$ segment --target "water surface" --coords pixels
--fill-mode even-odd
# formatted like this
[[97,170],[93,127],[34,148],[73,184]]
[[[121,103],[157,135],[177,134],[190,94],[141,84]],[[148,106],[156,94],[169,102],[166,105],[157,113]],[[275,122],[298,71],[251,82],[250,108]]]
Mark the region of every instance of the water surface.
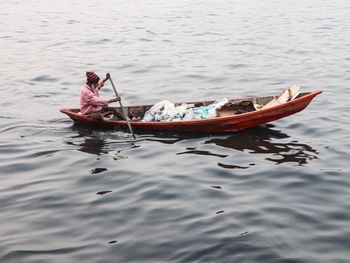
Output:
[[[1,48],[0,129],[0,221],[0,262],[289,262],[349,262],[350,224],[349,134],[350,4],[345,0],[325,1],[198,1],[73,1],[3,1],[1,6],[0,41]],[[74,124],[58,109],[78,106],[80,88],[84,81],[85,71],[95,70],[101,77],[110,72],[125,104],[154,103],[164,99],[175,101],[212,98],[260,96],[280,93],[284,89],[296,83],[301,84],[303,92],[321,89],[325,92],[313,101],[306,110],[282,120],[244,131],[221,135],[157,134],[138,134],[135,142],[126,132],[91,129]],[[114,96],[111,86],[107,84],[100,95],[107,98]]]

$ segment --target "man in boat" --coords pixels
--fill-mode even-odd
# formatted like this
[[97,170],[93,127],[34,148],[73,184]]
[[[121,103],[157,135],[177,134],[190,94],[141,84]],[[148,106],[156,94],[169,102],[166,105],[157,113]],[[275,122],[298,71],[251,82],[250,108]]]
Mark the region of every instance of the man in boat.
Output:
[[100,120],[112,114],[118,118],[123,119],[122,114],[118,112],[115,108],[109,107],[108,108],[108,104],[113,102],[117,102],[122,99],[119,97],[107,100],[108,99],[101,99],[99,96],[99,91],[104,85],[104,84],[110,77],[109,73],[106,74],[106,78],[104,80],[100,80],[99,76],[92,72],[87,72],[86,75],[87,79],[86,83],[82,86],[81,90],[80,99],[80,113],[84,115],[90,115],[92,118]]

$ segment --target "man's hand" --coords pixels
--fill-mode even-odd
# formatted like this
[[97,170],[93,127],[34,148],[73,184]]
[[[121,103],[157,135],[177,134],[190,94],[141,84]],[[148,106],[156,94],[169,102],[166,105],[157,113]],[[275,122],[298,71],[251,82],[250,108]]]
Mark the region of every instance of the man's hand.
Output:
[[111,99],[110,98],[109,103],[121,101],[121,98],[119,97],[115,97],[117,98]]
[[109,78],[110,80],[110,75],[111,74],[107,73],[105,79],[103,81],[104,84]]

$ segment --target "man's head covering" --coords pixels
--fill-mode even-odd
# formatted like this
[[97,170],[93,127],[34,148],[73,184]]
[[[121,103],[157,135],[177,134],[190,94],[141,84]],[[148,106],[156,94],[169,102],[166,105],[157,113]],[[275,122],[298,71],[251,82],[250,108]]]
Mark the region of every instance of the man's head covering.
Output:
[[98,75],[97,75],[93,72],[88,72],[86,73],[87,81],[90,85],[91,84],[98,82],[100,79]]

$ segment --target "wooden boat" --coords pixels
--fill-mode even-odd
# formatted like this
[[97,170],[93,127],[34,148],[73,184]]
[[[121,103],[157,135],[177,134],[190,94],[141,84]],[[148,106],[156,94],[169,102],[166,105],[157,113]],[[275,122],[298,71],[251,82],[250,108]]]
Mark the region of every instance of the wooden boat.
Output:
[[[182,121],[147,122],[131,120],[138,117],[139,119],[144,116],[145,112],[153,106],[149,105],[130,106],[124,107],[126,112],[131,119],[130,124],[134,130],[170,132],[207,132],[211,133],[236,131],[245,129],[277,120],[301,111],[307,107],[314,97],[322,93],[321,89],[316,91],[300,93],[296,98],[281,104],[266,108],[262,107],[262,109],[240,114],[236,114],[219,117],[198,120]],[[124,129],[128,129],[126,120],[119,120],[109,119],[97,120],[85,115],[80,114],[78,109],[61,109],[60,111],[68,115],[73,121],[97,127]],[[234,99],[230,99],[229,102],[251,101],[256,105],[265,105],[279,96],[266,96],[264,97]],[[189,104],[195,104],[200,103],[207,106],[215,101],[198,101],[196,102],[186,102]],[[175,105],[180,105],[180,102]]]

